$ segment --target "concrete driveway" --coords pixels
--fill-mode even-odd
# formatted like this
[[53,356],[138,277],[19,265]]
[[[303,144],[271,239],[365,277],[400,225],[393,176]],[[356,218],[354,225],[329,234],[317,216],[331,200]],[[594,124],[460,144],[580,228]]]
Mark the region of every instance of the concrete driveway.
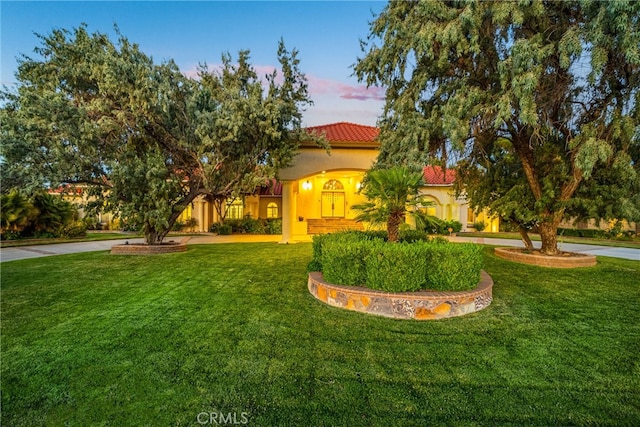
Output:
[[[143,243],[143,238],[113,240],[90,242],[80,242],[5,248],[0,248],[0,262],[6,262],[16,260],[74,253],[111,250],[112,245],[123,244],[127,241],[131,243]],[[593,245],[562,243],[559,248],[564,251],[584,253],[600,256],[605,256],[640,261],[640,249],[610,247]],[[281,235],[241,235],[221,236],[210,234],[203,234],[186,238],[172,238],[186,240],[188,244],[205,244],[251,242],[271,242],[276,243],[280,241]],[[487,238],[463,237],[452,237],[450,241],[465,242],[502,246],[523,247],[523,243],[518,240]],[[534,242],[534,246],[539,247],[541,242]]]

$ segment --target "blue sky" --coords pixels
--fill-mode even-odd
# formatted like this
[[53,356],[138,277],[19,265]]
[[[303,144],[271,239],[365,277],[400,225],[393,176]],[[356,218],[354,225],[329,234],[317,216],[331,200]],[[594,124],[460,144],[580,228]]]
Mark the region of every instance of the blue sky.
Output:
[[314,106],[308,107],[304,115],[304,126],[310,126],[345,121],[374,126],[381,111],[383,90],[374,88],[367,89],[352,76],[351,66],[362,53],[358,42],[369,34],[369,22],[387,3],[379,1],[324,1],[320,2],[302,1],[261,2],[239,1],[232,2],[214,1],[146,1],[140,2],[118,1],[27,2],[2,0],[0,4],[1,83],[9,86],[15,83],[16,59],[21,54],[33,55],[33,49],[40,42],[34,33],[49,34],[53,28],[74,28],[85,22],[90,32],[97,31],[110,34],[115,42],[113,27],[117,24],[122,34],[132,42],[138,43],[143,51],[157,62],[173,58],[185,74],[193,73],[199,63],[219,64],[222,52],[229,52],[235,57],[240,48],[251,50],[252,64],[263,74],[277,63],[276,51],[279,39],[283,38],[287,47],[298,49],[302,70],[306,73]]

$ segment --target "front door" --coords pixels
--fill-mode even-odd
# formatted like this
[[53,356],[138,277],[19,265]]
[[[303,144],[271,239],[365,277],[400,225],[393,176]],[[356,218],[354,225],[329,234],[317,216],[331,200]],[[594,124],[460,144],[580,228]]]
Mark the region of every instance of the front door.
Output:
[[323,218],[343,218],[345,215],[345,196],[344,192],[322,192],[322,198],[321,209]]

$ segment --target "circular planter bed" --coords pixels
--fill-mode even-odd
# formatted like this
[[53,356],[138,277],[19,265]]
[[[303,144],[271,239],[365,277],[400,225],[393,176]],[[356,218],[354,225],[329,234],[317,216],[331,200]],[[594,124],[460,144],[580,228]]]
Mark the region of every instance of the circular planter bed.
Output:
[[187,251],[187,247],[185,243],[174,242],[166,242],[158,245],[138,244],[121,244],[112,246],[111,250],[111,254],[122,255],[149,255],[162,254]]
[[544,255],[538,251],[529,252],[522,248],[495,248],[495,255],[503,259],[515,262],[551,268],[574,268],[595,266],[597,262],[594,255],[576,253],[572,252],[562,252],[555,256]]
[[359,287],[335,285],[325,282],[321,272],[313,272],[309,273],[308,286],[309,292],[316,298],[331,306],[387,317],[402,319],[429,320],[455,317],[475,312],[487,307],[492,301],[492,279],[485,271],[481,271],[481,278],[477,288],[467,291],[428,291],[393,293]]

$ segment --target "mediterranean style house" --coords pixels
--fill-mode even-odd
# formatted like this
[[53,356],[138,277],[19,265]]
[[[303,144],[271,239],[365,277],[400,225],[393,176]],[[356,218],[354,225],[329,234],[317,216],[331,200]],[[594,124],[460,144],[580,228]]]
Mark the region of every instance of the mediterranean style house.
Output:
[[[256,194],[231,201],[227,204],[226,218],[241,218],[247,216],[255,218],[282,218],[282,244],[308,239],[310,235],[352,228],[362,228],[362,224],[355,221],[356,213],[351,206],[364,202],[364,198],[358,192],[365,173],[373,164],[378,154],[379,144],[377,138],[379,131],[376,127],[342,122],[307,128],[309,132],[323,134],[331,147],[329,152],[311,142],[302,144],[292,166],[280,171],[279,178]],[[498,231],[499,220],[481,213],[477,215],[469,209],[465,200],[454,196],[453,189],[455,174],[453,170],[444,171],[438,166],[428,166],[424,168],[425,185],[420,192],[434,204],[426,212],[441,219],[460,221],[464,232],[476,222],[485,222],[487,231]],[[196,231],[206,232],[218,219],[212,205],[203,198],[198,198],[183,214],[183,220],[195,219]]]

